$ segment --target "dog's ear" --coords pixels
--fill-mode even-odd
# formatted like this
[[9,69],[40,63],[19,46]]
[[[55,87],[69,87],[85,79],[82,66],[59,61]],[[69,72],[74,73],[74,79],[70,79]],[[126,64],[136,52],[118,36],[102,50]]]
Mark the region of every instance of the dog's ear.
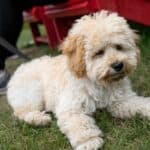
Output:
[[84,57],[85,50],[84,49],[84,45],[83,38],[82,36],[74,35],[69,35],[64,41],[60,47],[61,51],[62,49],[63,54],[67,55],[68,57],[69,66],[72,72],[79,78],[84,77],[86,74],[86,69]]

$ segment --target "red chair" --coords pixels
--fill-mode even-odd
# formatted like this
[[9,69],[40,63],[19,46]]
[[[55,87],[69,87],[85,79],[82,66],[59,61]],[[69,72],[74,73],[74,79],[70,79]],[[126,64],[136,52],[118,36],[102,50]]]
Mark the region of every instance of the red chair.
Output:
[[[100,0],[68,0],[68,2],[64,3],[64,4],[52,6],[38,7],[33,8],[30,14],[39,20],[36,22],[29,22],[33,36],[34,40],[36,44],[43,43],[48,43],[50,47],[55,48],[62,40],[66,35],[70,27],[75,19],[85,14],[91,13],[96,11],[102,9],[103,7],[102,3],[106,4]],[[44,26],[47,34],[47,40],[41,36],[39,31],[38,29],[38,25],[39,23],[43,23]],[[113,5],[112,3],[116,0],[111,0],[109,10],[115,6],[115,2]],[[108,1],[107,3],[108,5],[110,0],[106,0]],[[115,11],[117,10],[112,9]]]
[[[48,43],[51,48],[56,48],[57,46],[66,35],[73,21],[80,16],[88,13],[93,12],[99,9],[100,7],[99,2],[100,4],[99,0],[67,0],[69,1],[65,3],[60,5],[52,6],[53,5],[42,7],[36,7],[31,10],[30,15],[34,16],[37,20],[38,21],[28,21],[30,25],[34,40],[36,44],[43,43]],[[43,38],[40,34],[39,30],[38,29],[38,24],[40,24],[41,22],[44,26],[47,34],[47,39]]]

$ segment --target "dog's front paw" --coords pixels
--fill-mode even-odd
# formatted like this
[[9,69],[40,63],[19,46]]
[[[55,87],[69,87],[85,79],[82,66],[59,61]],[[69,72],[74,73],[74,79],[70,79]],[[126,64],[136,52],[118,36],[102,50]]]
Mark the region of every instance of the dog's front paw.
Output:
[[78,146],[75,150],[97,150],[102,147],[102,146],[104,142],[102,138],[98,137],[94,138],[92,138],[87,141],[84,143]]

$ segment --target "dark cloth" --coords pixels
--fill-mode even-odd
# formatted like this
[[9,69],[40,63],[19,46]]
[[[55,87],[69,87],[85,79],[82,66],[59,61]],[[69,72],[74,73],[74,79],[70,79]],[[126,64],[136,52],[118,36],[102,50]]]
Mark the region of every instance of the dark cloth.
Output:
[[[40,6],[48,4],[56,4],[61,3],[67,1],[65,0],[0,0],[0,36],[1,36],[14,46],[16,47],[17,40],[19,36],[20,32],[22,28],[23,20],[22,12],[26,9],[31,8],[34,6]],[[5,61],[9,56],[13,55],[13,54],[5,49],[1,46],[0,47],[0,70],[3,70],[5,67]]]

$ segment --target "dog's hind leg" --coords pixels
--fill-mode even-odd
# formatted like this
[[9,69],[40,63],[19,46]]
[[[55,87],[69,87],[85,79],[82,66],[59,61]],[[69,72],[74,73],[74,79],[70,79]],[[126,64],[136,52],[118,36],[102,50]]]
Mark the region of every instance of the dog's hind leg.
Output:
[[15,79],[11,81],[8,87],[8,93],[7,91],[8,101],[9,103],[12,107],[14,111],[14,115],[20,119],[30,124],[37,125],[45,125],[50,122],[51,118],[48,114],[45,113],[45,106],[43,92],[42,83],[38,80],[32,80],[20,81],[18,82],[19,78],[17,81],[17,83]]
[[50,123],[51,119],[50,115],[45,113],[45,111],[33,111],[25,112],[27,111],[23,112],[19,111],[15,111],[14,114],[16,116],[21,120],[23,120],[28,123],[34,125],[39,126],[48,125],[46,124]]

